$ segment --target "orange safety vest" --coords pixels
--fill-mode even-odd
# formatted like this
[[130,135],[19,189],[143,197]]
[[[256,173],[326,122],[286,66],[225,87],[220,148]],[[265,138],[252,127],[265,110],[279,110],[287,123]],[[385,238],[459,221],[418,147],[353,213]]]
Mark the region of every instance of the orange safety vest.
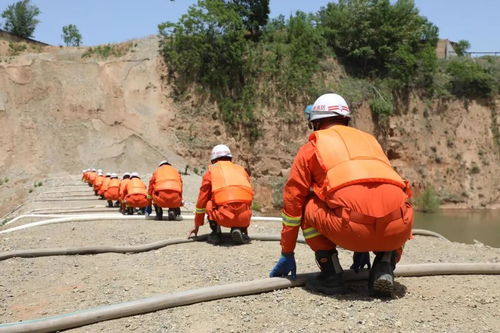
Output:
[[105,177],[103,180],[102,184],[99,191],[100,193],[104,193],[107,189],[111,180],[110,177]]
[[92,172],[89,174],[88,181],[89,179],[89,183],[93,184],[97,176],[97,173],[96,172]]
[[97,176],[94,183],[94,188],[95,190],[99,190],[102,184],[105,177],[103,176]]
[[124,193],[127,186],[130,180],[130,178],[124,178],[126,179],[122,179],[120,184],[119,191],[120,198],[123,200]]
[[354,184],[365,182],[388,183],[396,185],[403,189],[407,188],[405,182],[392,167],[389,161],[377,140],[371,135],[354,128],[340,125],[336,125],[327,129],[316,131],[310,135],[309,139],[316,148],[316,155],[319,162],[326,175],[323,184],[314,184],[314,191],[324,202],[335,191],[343,187]]
[[119,188],[120,186],[121,181],[117,178],[112,178],[109,182],[108,186],[107,187],[108,190],[114,187]]
[[221,161],[209,166],[213,198],[217,205],[221,205],[233,202],[251,202],[253,199],[253,191],[246,172],[244,168],[229,161]]
[[173,167],[169,165],[163,165],[156,170],[156,179],[154,185],[154,191],[166,190],[170,190],[178,192],[182,192],[182,183],[180,173]]
[[134,177],[135,178],[130,179],[127,185],[127,195],[138,194],[143,194],[147,196],[147,193],[146,186],[142,180],[138,178]]

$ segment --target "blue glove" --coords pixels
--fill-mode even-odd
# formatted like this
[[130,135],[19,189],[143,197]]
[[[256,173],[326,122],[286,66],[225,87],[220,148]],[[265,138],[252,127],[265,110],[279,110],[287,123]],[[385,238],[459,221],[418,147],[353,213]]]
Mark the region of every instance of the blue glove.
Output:
[[290,272],[292,280],[296,280],[296,262],[293,253],[286,253],[282,254],[278,261],[270,273],[269,277],[286,277]]
[[351,269],[355,271],[357,273],[366,265],[369,270],[371,268],[370,257],[369,252],[354,252],[353,257],[353,263],[350,268]]

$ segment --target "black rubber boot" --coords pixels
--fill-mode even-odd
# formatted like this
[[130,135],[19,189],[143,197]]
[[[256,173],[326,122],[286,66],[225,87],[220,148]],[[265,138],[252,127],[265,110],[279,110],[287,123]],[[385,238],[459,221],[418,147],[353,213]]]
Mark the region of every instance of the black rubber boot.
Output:
[[175,217],[177,220],[177,217],[181,216],[181,209],[179,206],[178,208],[174,208]]
[[214,221],[209,220],[209,225],[212,231],[210,235],[208,236],[207,241],[208,243],[216,245],[219,245],[223,243],[222,235],[220,226]]
[[111,200],[107,200],[108,206],[110,208],[114,207],[113,206],[113,201]]
[[139,209],[139,214],[141,215],[145,215],[146,208],[144,207]]
[[396,251],[392,251],[390,252],[377,252],[369,275],[368,288],[371,295],[374,296],[388,297],[392,296],[393,291],[394,287],[394,271],[396,263]]
[[329,295],[342,294],[346,292],[343,277],[343,271],[338,258],[338,253],[336,249],[331,250],[317,251],[315,253],[316,261],[321,271],[320,274],[307,280],[305,288],[314,292],[323,293]]
[[119,206],[120,208],[120,203],[121,202],[117,201],[114,203],[114,207],[118,208]]
[[168,211],[168,220],[171,221],[175,221],[176,216],[175,211],[175,209],[171,208],[169,208]]
[[156,218],[154,219],[158,220],[162,220],[163,218],[163,209],[160,207],[156,205],[154,205],[155,212],[156,214]]
[[243,244],[247,244],[249,242],[249,238],[244,229],[247,229],[245,228],[238,228],[234,227],[232,228],[231,229],[231,237],[234,243],[239,245]]
[[127,215],[133,215],[134,213],[134,209],[132,207],[128,207],[127,210]]

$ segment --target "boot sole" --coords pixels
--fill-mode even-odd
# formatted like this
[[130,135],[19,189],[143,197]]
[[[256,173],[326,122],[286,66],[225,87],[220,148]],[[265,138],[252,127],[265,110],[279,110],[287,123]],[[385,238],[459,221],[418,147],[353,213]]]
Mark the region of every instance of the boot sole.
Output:
[[234,230],[231,234],[232,240],[237,244],[244,244],[244,240],[241,231]]
[[374,281],[372,290],[372,294],[378,296],[385,296],[387,297],[392,296],[393,291],[394,287],[393,280],[392,276],[388,274],[384,274]]

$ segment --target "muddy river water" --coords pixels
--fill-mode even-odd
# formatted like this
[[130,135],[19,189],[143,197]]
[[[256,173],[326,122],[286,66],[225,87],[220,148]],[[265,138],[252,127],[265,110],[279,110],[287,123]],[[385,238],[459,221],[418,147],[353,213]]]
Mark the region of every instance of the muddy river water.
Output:
[[464,209],[458,210],[451,210],[447,209],[434,213],[416,213],[415,218],[414,228],[420,228],[432,230],[441,234],[452,241],[467,243],[472,243],[476,240],[487,245],[495,247],[500,247],[500,210],[468,210]]

